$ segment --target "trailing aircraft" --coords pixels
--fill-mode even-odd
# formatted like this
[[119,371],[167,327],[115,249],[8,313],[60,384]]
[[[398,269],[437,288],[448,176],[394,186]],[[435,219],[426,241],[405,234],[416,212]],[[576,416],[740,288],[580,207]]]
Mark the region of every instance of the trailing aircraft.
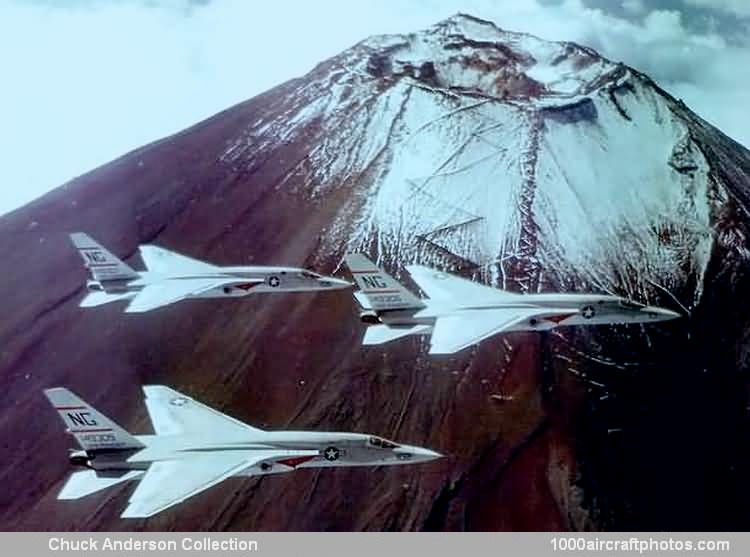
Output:
[[315,291],[348,288],[353,285],[345,280],[324,276],[308,270],[290,267],[252,266],[220,267],[181,255],[156,246],[144,245],[138,248],[147,270],[139,272],[134,270],[84,233],[74,233],[69,236],[83,259],[92,276],[87,282],[88,295],[81,302],[80,307],[91,307],[121,300],[129,300],[125,313],[145,312],[186,299],[201,298],[236,298],[258,293]]

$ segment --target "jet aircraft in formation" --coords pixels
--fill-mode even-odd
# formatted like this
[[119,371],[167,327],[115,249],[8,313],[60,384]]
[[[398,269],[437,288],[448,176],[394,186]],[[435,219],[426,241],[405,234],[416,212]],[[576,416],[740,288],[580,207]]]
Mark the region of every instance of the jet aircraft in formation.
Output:
[[[145,401],[156,435],[132,435],[64,388],[47,389],[45,393],[82,449],[70,452],[70,461],[85,468],[72,474],[59,494],[59,499],[76,499],[122,482],[139,480],[122,517],[148,517],[160,512],[232,476],[249,476],[285,473],[298,469],[340,466],[376,466],[426,462],[442,456],[435,452],[366,434],[293,431],[266,431],[251,427],[164,386],[144,386]],[[497,334],[514,331],[547,331],[561,326],[659,322],[680,317],[676,312],[611,295],[550,293],[522,294],[507,292],[419,265],[405,267],[427,298],[419,298],[361,254],[347,254],[344,259],[360,289],[353,294],[362,309],[361,320],[369,325],[362,344],[377,345],[409,335],[430,335],[430,354],[453,354]],[[138,273],[84,233],[70,234],[91,274],[82,307],[96,306],[119,300],[129,300],[126,312],[144,312],[188,298],[242,297],[255,293],[311,291],[339,289],[353,286],[347,281],[292,267],[220,267],[148,245],[138,248],[147,270]]]
[[138,484],[121,516],[125,518],[149,517],[183,501],[233,476],[254,476],[286,473],[302,468],[313,468],[396,465],[426,462],[443,456],[428,449],[393,442],[377,436],[357,433],[298,431],[265,431],[242,423],[165,386],[143,386],[146,406],[156,435],[132,435],[65,388],[47,389],[45,394],[83,450],[70,452],[69,461],[85,469],[72,473],[57,499],[77,499],[122,482],[138,480]]
[[137,272],[84,233],[74,233],[70,236],[91,274],[91,280],[86,281],[89,293],[81,302],[81,307],[91,307],[121,300],[128,300],[127,313],[145,312],[186,299],[195,298],[219,298],[242,297],[257,293],[293,292],[331,290],[352,287],[351,283],[341,279],[323,276],[308,270],[290,267],[249,266],[220,267],[181,255],[156,246],[144,245],[138,248],[147,271]]
[[431,335],[429,354],[453,354],[499,333],[515,331],[547,331],[561,326],[630,323],[650,323],[674,319],[681,315],[670,310],[641,304],[621,297],[597,294],[575,294],[557,293],[519,294],[504,291],[419,265],[406,266],[411,277],[428,298],[419,298],[361,254],[347,254],[344,259],[361,291],[353,293],[363,311],[360,315],[363,322],[369,324],[362,344],[376,345],[409,335]]

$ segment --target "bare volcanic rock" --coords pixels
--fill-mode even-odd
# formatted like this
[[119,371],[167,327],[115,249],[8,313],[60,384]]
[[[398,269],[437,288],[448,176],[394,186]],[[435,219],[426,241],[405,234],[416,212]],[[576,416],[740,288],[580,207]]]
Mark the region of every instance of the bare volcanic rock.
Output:
[[[750,154],[637,71],[571,43],[552,43],[461,14],[416,34],[369,38],[294,80],[73,180],[35,202],[0,219],[0,308],[0,441],[0,528],[31,530],[557,530],[604,529],[729,530],[750,528],[748,389],[750,314]],[[84,230],[139,269],[136,246],[149,242],[218,264],[289,264],[338,274],[346,251],[365,251],[404,281],[403,264],[421,262],[512,291],[607,291],[686,312],[686,318],[658,326],[622,326],[507,334],[452,356],[427,357],[423,339],[409,338],[378,347],[360,347],[362,328],[349,292],[251,297],[244,300],[188,301],[142,315],[124,315],[120,304],[80,310],[85,272],[66,234]],[[389,468],[310,470],[258,479],[232,479],[148,520],[119,519],[133,485],[118,486],[74,502],[54,499],[68,473],[67,450],[72,445],[41,390],[66,385],[136,434],[151,432],[139,388],[152,383],[167,384],[241,420],[268,429],[294,428],[368,432],[437,450],[447,457],[429,464]]]

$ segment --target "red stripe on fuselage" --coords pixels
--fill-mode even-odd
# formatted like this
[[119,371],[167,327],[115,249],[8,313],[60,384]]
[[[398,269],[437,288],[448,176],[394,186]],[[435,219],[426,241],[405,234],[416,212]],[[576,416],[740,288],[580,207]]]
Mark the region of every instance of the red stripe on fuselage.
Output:
[[55,409],[60,410],[78,410],[87,409],[87,407],[85,406],[64,406],[60,407],[55,407]]
[[257,282],[259,283],[246,283],[234,285],[235,287],[245,291],[247,291],[263,283]]
[[571,314],[563,314],[565,315],[549,316],[544,318],[545,320],[550,321],[557,323],[559,323],[572,316]]
[[77,429],[70,429],[71,433],[84,433],[105,432],[109,432],[114,430],[111,428],[99,428],[97,429],[83,429],[85,430]]
[[294,457],[286,459],[278,460],[277,463],[285,465],[294,468],[305,462],[315,459],[316,455],[306,456]]

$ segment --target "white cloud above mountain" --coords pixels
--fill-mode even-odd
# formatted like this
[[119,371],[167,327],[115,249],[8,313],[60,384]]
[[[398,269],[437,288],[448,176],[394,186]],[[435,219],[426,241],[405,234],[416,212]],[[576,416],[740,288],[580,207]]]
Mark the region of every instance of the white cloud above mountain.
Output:
[[[546,39],[575,41],[595,48],[610,59],[622,61],[645,72],[705,118],[736,139],[750,146],[746,114],[749,78],[744,69],[750,54],[745,16],[750,14],[750,4],[741,0],[625,0],[621,3],[574,0],[416,0],[406,3],[390,0],[373,3],[356,3],[342,0],[251,2],[237,0],[101,1],[0,0],[0,50],[5,54],[0,99],[0,150],[5,155],[0,174],[0,213],[7,212],[71,178],[139,146],[179,130],[292,77],[300,76],[320,62],[372,34],[417,31],[459,11],[490,19],[506,29],[530,32]],[[737,17],[736,33],[728,33],[710,21],[726,22],[730,13]]]

